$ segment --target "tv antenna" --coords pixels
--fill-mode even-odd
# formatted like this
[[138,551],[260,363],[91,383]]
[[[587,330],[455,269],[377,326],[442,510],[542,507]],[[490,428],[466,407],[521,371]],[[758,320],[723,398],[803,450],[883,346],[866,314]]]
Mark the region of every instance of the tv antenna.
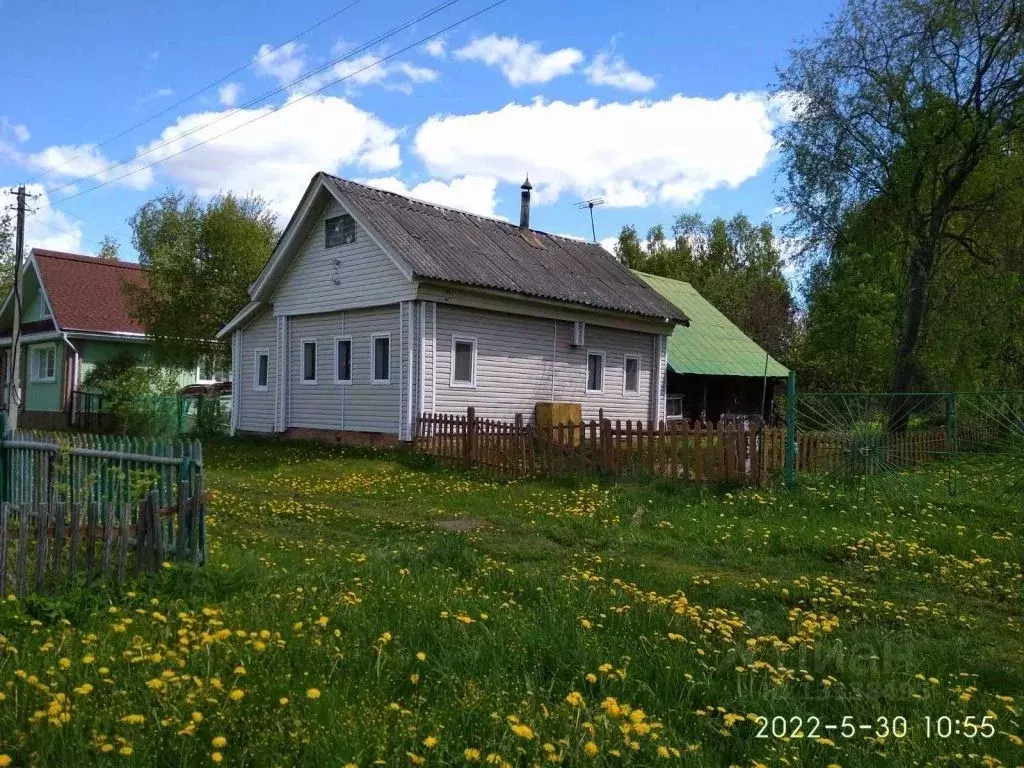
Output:
[[594,223],[594,216],[593,211],[594,207],[604,204],[605,202],[603,198],[598,197],[580,202],[576,204],[576,207],[580,209],[589,208],[592,231],[593,242],[597,243],[596,236],[596,231]]

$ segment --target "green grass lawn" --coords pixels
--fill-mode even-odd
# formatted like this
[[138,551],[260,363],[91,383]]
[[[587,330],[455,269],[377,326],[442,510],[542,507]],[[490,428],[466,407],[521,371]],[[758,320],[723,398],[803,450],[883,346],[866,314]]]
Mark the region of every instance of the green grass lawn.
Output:
[[0,751],[15,765],[264,766],[481,765],[1008,765],[1024,765],[1020,708],[1024,691],[1024,540],[1020,511],[1007,499],[953,504],[879,492],[805,487],[794,494],[755,488],[728,492],[655,484],[521,482],[509,485],[378,455],[299,443],[240,443],[207,446],[210,564],[202,569],[170,567],[126,593],[80,593],[0,604]]

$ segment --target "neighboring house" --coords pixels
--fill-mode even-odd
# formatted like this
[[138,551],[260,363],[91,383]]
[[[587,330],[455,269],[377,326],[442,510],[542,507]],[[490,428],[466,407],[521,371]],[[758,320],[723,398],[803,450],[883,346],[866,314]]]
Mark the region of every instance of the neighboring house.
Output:
[[[21,361],[18,379],[21,392],[19,426],[27,428],[62,429],[71,425],[73,407],[81,407],[74,394],[94,365],[127,353],[139,359],[149,353],[148,339],[139,324],[129,316],[122,288],[123,283],[141,285],[147,278],[146,268],[134,263],[33,248],[23,268],[21,286],[22,321],[20,331]],[[0,368],[4,399],[7,393],[14,303],[10,293],[0,308]],[[204,372],[196,370],[182,375],[182,384],[195,382]],[[204,375],[215,377],[215,372],[209,369]]]
[[471,405],[479,417],[512,420],[518,412],[530,421],[537,402],[576,402],[589,421],[602,410],[608,418],[655,420],[664,418],[666,342],[676,324],[687,318],[598,245],[529,230],[529,183],[523,185],[520,226],[412,199],[320,173],[314,176],[263,272],[250,289],[251,301],[218,335],[232,338],[234,431],[328,436],[340,439],[412,440],[420,412],[464,414]]
[[787,377],[790,372],[730,321],[688,283],[664,277],[635,272],[690,319],[690,326],[676,328],[668,342],[667,410],[668,418],[704,418],[717,422],[722,415],[769,415],[769,406],[779,379]]

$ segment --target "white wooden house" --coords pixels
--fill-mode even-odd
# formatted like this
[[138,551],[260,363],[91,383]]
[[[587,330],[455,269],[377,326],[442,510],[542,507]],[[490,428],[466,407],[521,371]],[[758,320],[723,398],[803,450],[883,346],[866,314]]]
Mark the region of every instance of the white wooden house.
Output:
[[597,245],[529,229],[529,182],[523,184],[521,226],[411,199],[321,173],[313,178],[265,268],[250,290],[251,301],[219,334],[233,340],[233,429],[237,432],[411,440],[420,412],[463,413],[473,405],[478,416],[512,420],[518,412],[530,420],[537,402],[579,402],[585,419],[596,418],[601,408],[608,418],[659,420],[665,416],[666,340],[677,324],[688,322],[681,312]]

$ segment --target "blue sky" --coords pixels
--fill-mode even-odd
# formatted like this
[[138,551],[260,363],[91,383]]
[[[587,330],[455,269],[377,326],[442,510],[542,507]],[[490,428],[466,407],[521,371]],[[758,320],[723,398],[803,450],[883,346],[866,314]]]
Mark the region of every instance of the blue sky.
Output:
[[[29,220],[28,244],[92,252],[106,233],[121,240],[125,256],[132,257],[126,220],[141,203],[171,187],[208,197],[220,191],[260,193],[285,221],[313,172],[323,169],[437,202],[512,219],[518,217],[518,185],[527,172],[536,187],[533,226],[547,231],[590,237],[589,219],[572,204],[600,194],[609,202],[597,211],[598,239],[613,237],[623,224],[668,224],[681,210],[728,216],[740,210],[759,221],[776,206],[771,128],[786,117],[786,100],[769,101],[765,92],[791,44],[815,33],[837,5],[832,2],[643,2],[510,0],[440,37],[441,43],[398,51],[494,1],[462,0],[387,40],[359,50],[379,35],[439,5],[438,0],[361,0],[285,48],[284,41],[349,4],[352,0],[320,0],[282,5],[268,0],[146,3],[0,2],[6,29],[5,65],[0,74],[0,185],[32,182],[38,210]],[[220,85],[178,105],[186,96],[248,63]],[[149,153],[111,171],[106,167],[142,151]],[[153,120],[108,143],[100,143],[149,118]]]

